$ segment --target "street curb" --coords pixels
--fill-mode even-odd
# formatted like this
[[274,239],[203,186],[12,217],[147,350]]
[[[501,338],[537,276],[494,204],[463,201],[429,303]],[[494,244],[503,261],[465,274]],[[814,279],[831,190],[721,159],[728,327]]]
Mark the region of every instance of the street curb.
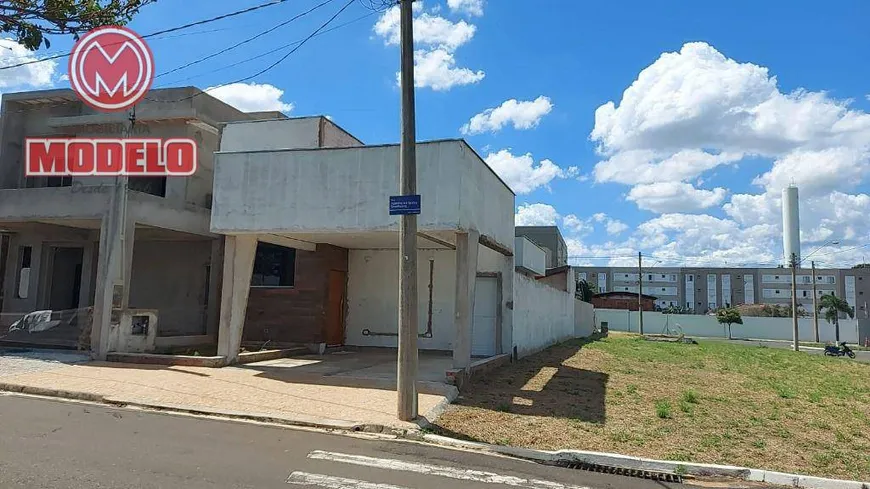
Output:
[[580,462],[617,467],[627,469],[653,471],[709,477],[728,477],[757,482],[763,482],[805,489],[870,489],[870,482],[866,482],[839,480],[770,471],[743,467],[657,460],[610,453],[570,450],[546,451],[465,441],[437,435],[425,434],[421,439],[433,444],[466,449],[470,449],[545,463],[564,462]]
[[8,383],[4,382],[0,382],[0,391],[42,396],[63,398],[100,403],[105,403],[104,397],[99,395],[89,393],[37,387]]
[[355,423],[348,421],[328,419],[302,415],[293,417],[265,414],[247,413],[170,404],[144,403],[102,396],[90,393],[28,386],[4,382],[0,382],[0,391],[23,394],[84,401],[119,407],[131,407],[171,413],[199,415],[291,426],[324,429],[324,430],[389,434],[399,436],[405,435],[411,428],[405,429],[376,424]]

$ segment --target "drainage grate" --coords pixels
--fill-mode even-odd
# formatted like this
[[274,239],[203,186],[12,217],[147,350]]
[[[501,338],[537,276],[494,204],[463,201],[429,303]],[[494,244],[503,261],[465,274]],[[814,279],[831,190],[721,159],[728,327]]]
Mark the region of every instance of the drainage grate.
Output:
[[671,473],[645,470],[632,469],[591,463],[581,462],[558,461],[545,464],[548,465],[578,470],[616,475],[628,477],[639,478],[663,482],[682,483],[684,479],[679,475]]

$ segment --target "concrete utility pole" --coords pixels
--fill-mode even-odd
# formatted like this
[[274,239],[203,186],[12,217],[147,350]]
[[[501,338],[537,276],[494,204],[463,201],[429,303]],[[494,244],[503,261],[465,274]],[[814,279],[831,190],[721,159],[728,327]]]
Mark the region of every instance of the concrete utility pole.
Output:
[[820,335],[818,319],[818,308],[817,299],[816,280],[815,265],[814,261],[811,262],[812,274],[812,282],[813,304],[813,314],[814,336],[814,341],[819,344],[820,341]]
[[793,351],[799,351],[799,327],[797,305],[797,292],[796,288],[797,282],[796,276],[797,260],[797,255],[792,252],[790,261],[791,269],[791,277],[792,289],[791,293],[792,305],[793,335]]
[[638,252],[638,293],[639,330],[639,334],[642,335],[644,334],[643,323],[642,294],[642,253]]
[[[397,413],[399,419],[405,421],[414,420],[418,414],[418,398],[416,388],[416,382],[418,363],[417,328],[417,216],[413,214],[401,215],[399,235],[399,258],[400,262],[397,391],[398,404]],[[400,195],[416,195],[415,108],[413,18],[412,8],[413,0],[400,0],[401,56],[401,116],[402,120],[399,175],[400,185]]]

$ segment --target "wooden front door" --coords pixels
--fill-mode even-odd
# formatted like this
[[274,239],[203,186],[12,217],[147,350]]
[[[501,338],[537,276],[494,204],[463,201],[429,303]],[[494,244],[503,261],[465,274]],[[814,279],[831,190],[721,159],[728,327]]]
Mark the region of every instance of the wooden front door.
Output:
[[345,301],[346,279],[346,272],[334,270],[329,271],[329,278],[326,317],[326,343],[330,346],[343,345],[345,338]]

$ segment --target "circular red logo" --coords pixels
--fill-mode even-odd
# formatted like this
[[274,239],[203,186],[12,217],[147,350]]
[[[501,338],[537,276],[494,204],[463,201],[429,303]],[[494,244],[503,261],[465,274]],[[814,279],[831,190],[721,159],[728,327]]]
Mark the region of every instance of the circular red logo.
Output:
[[72,88],[82,101],[95,109],[106,112],[115,112],[127,110],[140,101],[151,87],[154,75],[154,62],[152,53],[143,39],[133,31],[125,27],[109,26],[95,29],[89,32],[74,45],[69,59],[68,74]]

